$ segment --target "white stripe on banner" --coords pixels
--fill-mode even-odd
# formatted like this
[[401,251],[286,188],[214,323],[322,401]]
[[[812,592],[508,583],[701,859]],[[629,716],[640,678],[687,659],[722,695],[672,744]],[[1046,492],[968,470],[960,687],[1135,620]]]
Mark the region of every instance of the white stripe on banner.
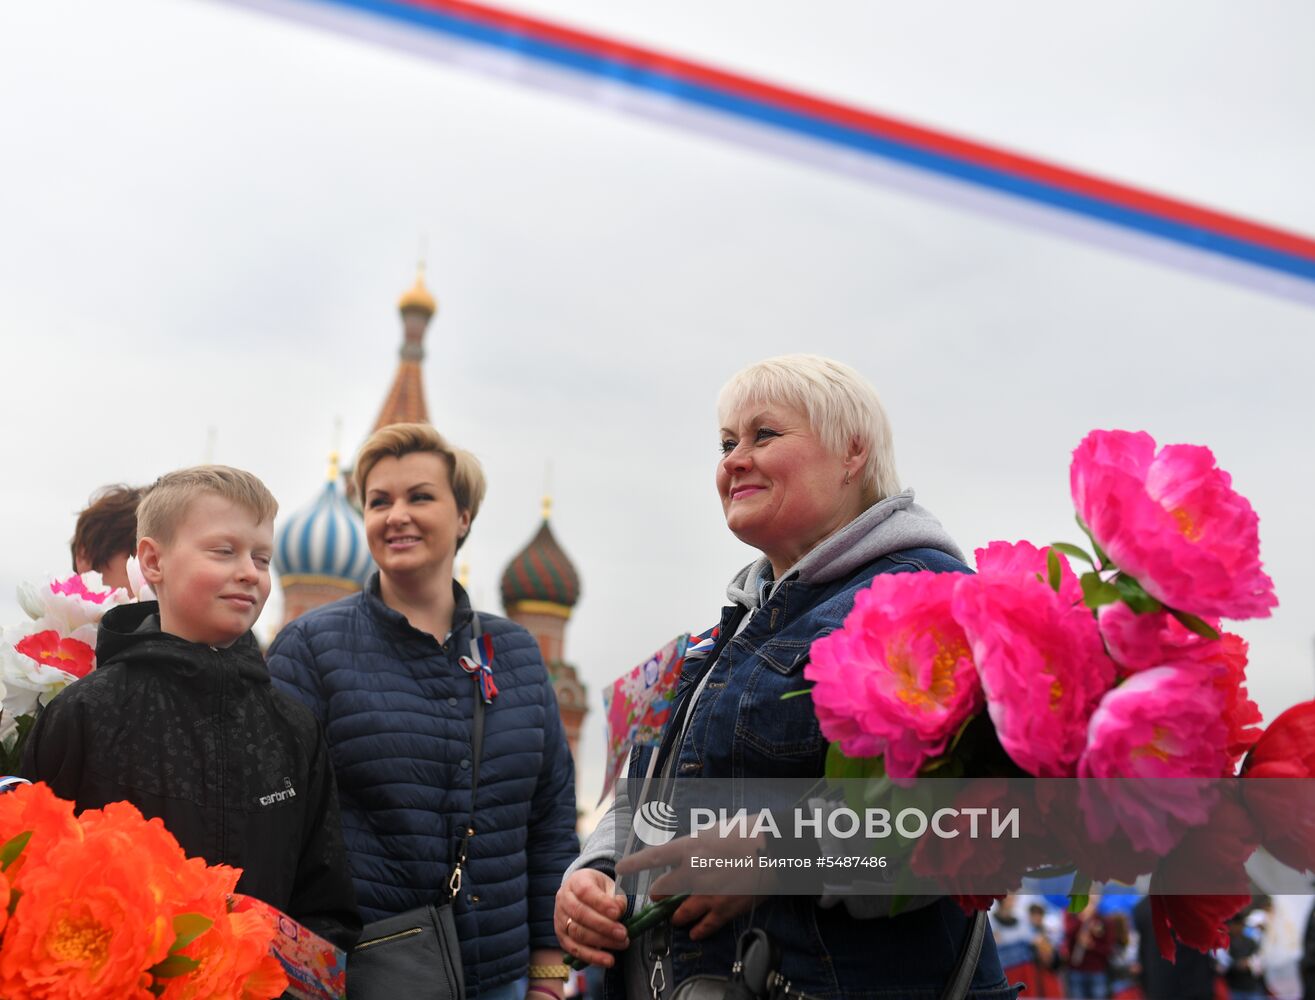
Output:
[[940,174],[727,114],[705,109],[675,97],[548,64],[536,59],[317,0],[223,0],[228,4],[252,9],[416,55],[488,77],[565,97],[841,175],[863,183],[900,191],[1011,223],[1047,232],[1296,301],[1315,305],[1315,282],[1168,239],[1164,239],[1031,200],[1015,197]]

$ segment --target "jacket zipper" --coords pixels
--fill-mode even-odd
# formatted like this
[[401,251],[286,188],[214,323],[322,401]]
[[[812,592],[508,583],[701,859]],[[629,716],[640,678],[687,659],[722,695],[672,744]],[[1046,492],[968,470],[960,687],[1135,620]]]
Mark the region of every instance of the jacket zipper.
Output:
[[219,831],[219,856],[225,863],[229,862],[227,850],[228,815],[226,793],[226,778],[227,754],[224,715],[226,683],[222,660],[217,649],[214,654],[217,663],[220,683],[217,714],[219,758],[218,806],[220,814]]

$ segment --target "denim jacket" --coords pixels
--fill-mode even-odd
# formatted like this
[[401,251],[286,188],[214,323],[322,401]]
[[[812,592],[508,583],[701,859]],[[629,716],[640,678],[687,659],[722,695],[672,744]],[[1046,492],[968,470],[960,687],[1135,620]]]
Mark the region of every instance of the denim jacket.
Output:
[[[827,748],[809,698],[781,699],[782,695],[807,687],[803,674],[812,641],[842,626],[856,595],[876,574],[928,570],[940,572],[968,571],[961,561],[933,548],[915,548],[889,553],[835,582],[810,584],[786,577],[736,635],[746,609],[736,605],[723,610],[717,648],[679,682],[670,725],[658,753],[675,755],[673,771],[660,759],[658,769],[675,775],[711,778],[814,778],[823,775]],[[750,926],[761,927],[783,946],[782,972],[795,989],[823,998],[938,998],[951,972],[970,921],[948,897],[894,918],[858,919],[842,905],[824,909],[814,897],[782,896],[768,899],[709,938],[694,943],[682,927],[672,930],[670,955],[672,978],[676,985],[696,974],[726,975],[733,964],[736,939]],[[973,997],[989,1000],[1012,998],[988,934],[973,982]],[[632,754],[629,776],[636,779],[647,771],[652,747]],[[676,721],[706,672],[707,678],[684,727]],[[682,727],[686,735],[678,747],[671,746]]]

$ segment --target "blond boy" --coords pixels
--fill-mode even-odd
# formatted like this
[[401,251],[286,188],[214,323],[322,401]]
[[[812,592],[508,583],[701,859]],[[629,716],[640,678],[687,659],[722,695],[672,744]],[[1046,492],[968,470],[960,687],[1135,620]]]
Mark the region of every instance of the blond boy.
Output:
[[353,944],[360,927],[342,842],[335,785],[320,726],[308,709],[272,688],[260,649],[250,631],[269,596],[276,500],[256,476],[227,466],[209,465],[180,470],[161,477],[144,495],[137,511],[139,564],[160,600],[117,607],[106,614],[99,628],[96,671],[67,688],[41,713],[26,745],[21,771],[26,778],[45,781],[80,810],[130,800],[149,817],[160,817],[188,854],[243,869],[237,890],[267,901],[345,948]]

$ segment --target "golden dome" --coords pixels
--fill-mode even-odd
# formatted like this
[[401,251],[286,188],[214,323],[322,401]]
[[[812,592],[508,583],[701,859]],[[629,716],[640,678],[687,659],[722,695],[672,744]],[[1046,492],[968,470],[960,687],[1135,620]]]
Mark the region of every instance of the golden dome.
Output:
[[436,311],[436,301],[424,284],[423,273],[418,273],[415,282],[411,289],[404,293],[399,300],[398,305],[399,311],[418,310],[433,315]]

